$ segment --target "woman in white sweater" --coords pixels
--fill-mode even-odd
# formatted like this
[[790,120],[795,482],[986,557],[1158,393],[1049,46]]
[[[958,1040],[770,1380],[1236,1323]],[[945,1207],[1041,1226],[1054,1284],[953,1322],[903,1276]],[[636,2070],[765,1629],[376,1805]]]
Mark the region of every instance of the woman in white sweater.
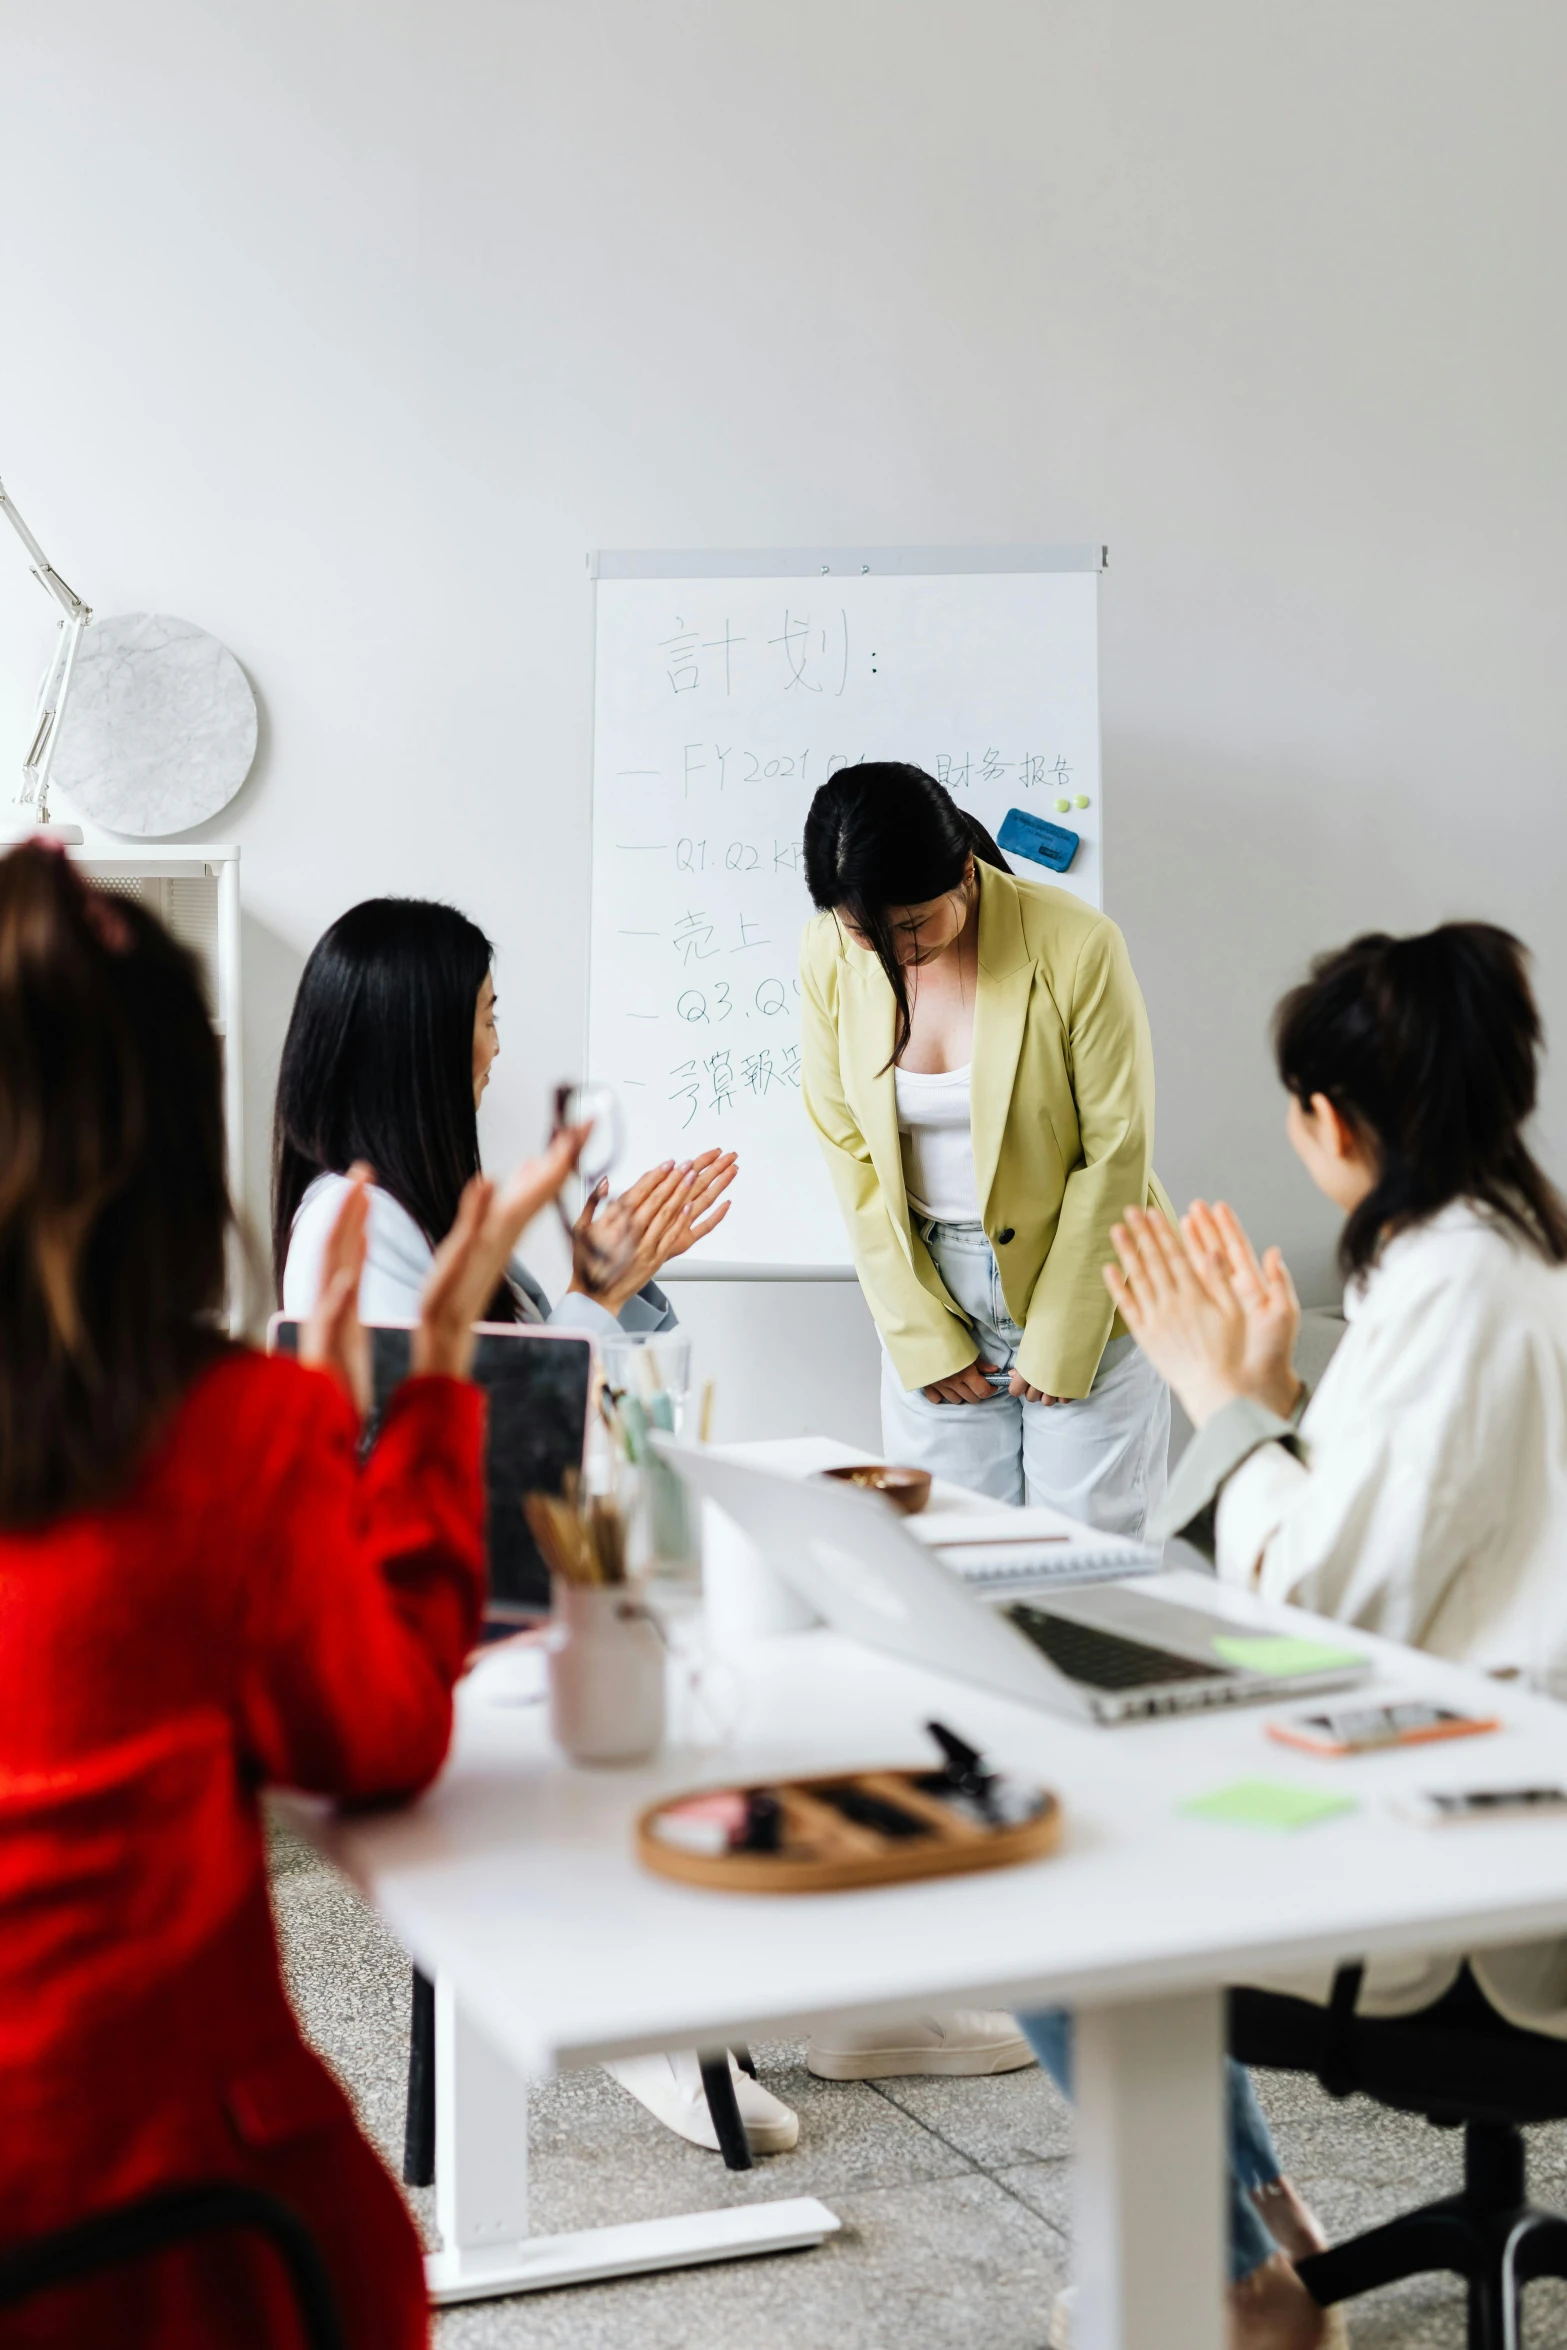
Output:
[[[1150,1532],[1184,1534],[1213,1557],[1220,1577],[1454,1660],[1567,1693],[1567,1208],[1534,1160],[1523,1135],[1535,1106],[1541,1030],[1519,942],[1489,925],[1462,922],[1407,940],[1372,934],[1323,959],[1279,1007],[1274,1031],[1290,1141],[1314,1182],[1346,1215],[1340,1246],[1348,1330],[1313,1396],[1292,1368],[1300,1308],[1279,1251],[1258,1257],[1232,1210],[1196,1203],[1176,1233],[1165,1219],[1133,1210],[1116,1229],[1107,1285],[1133,1336],[1178,1395],[1197,1431]],[[1284,2183],[1244,2075],[1231,2066],[1235,2340],[1306,2346],[1323,2340],[1323,2315],[1267,2248],[1253,2211],[1294,2258],[1318,2246],[1313,2224]],[[1476,1954],[1470,1972],[1499,2015],[1523,2027],[1567,2037],[1567,1945],[1557,1942]],[[1363,2013],[1409,2013],[1434,2003],[1457,1981],[1463,1959],[1371,1962],[1359,1998]],[[1071,2063],[1065,2017],[1029,2019],[1042,2055],[1060,2075]],[[1273,1986],[1325,2001],[1333,1969]]]
[[1281,1005],[1275,1031],[1291,1141],[1314,1181],[1347,1215],[1340,1245],[1348,1332],[1311,1398],[1291,1365],[1300,1309],[1278,1250],[1259,1260],[1232,1210],[1195,1204],[1177,1235],[1134,1215],[1115,1234],[1120,1263],[1106,1278],[1142,1346],[1172,1381],[1198,1431],[1166,1499],[1160,1524],[1210,1548],[1220,1576],[1477,1668],[1567,1689],[1567,1208],[1533,1160],[1521,1133],[1535,1105],[1539,1024],[1518,942],[1486,924],[1452,924],[1415,939],[1365,938],[1323,961]]
[[[375,899],[351,908],[321,937],[303,973],[282,1055],[274,1133],[273,1259],[277,1293],[286,1313],[304,1316],[315,1309],[323,1259],[355,1165],[373,1169],[359,1311],[364,1322],[416,1320],[436,1241],[450,1228],[465,1183],[480,1171],[476,1112],[499,1047],[490,940],[456,909],[422,899]],[[653,1276],[723,1221],[735,1154],[709,1151],[689,1163],[654,1168],[607,1205],[595,1192],[576,1225],[571,1286],[554,1306],[527,1267],[514,1257],[486,1309],[486,1319],[551,1325],[590,1334],[668,1331],[677,1317]],[[615,2076],[669,2128],[716,2152],[717,2140],[694,2051],[628,2060]],[[735,2071],[736,2094],[752,2145],[759,2151],[785,2150],[797,2140],[797,2117],[752,2077]]]
[[[280,1302],[289,1314],[313,1310],[321,1261],[352,1166],[363,1161],[375,1171],[360,1309],[365,1321],[415,1319],[436,1240],[449,1228],[462,1187],[479,1169],[477,1109],[499,1049],[491,941],[455,908],[417,899],[374,899],[348,910],[323,936],[308,959],[292,1013],[280,1070],[274,1131],[273,1266]],[[674,1310],[652,1277],[723,1221],[735,1155],[710,1151],[692,1162],[653,1168],[606,1208],[596,1193],[578,1222],[572,1285],[554,1308],[529,1270],[515,1259],[489,1308],[490,1319],[543,1323],[584,1331],[660,1331],[674,1326]]]

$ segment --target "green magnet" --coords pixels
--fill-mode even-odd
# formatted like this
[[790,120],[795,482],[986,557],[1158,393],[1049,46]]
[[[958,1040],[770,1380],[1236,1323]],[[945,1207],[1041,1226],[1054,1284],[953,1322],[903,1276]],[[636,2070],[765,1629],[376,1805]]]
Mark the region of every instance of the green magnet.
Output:
[[1055,805],[1057,812],[1062,813],[1070,812],[1071,802],[1067,797],[1061,797],[1056,800]]
[[1088,795],[1081,794],[1076,796],[1074,804],[1079,809],[1085,809],[1091,804]]

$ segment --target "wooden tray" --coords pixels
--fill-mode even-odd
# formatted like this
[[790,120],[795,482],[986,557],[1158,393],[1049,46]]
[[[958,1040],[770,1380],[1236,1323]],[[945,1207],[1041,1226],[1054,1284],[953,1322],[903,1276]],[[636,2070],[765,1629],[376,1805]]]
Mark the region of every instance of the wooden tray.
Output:
[[[701,1854],[664,1841],[654,1833],[654,1821],[667,1809],[722,1790],[700,1789],[662,1799],[639,1815],[636,1853],[644,1866],[661,1877],[720,1890],[789,1893],[837,1890],[901,1882],[1031,1861],[1052,1852],[1059,1842],[1062,1814],[1058,1799],[1046,1791],[1039,1814],[1019,1825],[996,1828],[967,1818],[918,1783],[936,1775],[925,1768],[838,1772],[805,1779],[759,1783],[734,1791],[775,1795],[782,1810],[782,1844],[777,1851],[739,1850],[716,1854]],[[928,1838],[893,1837],[847,1818],[815,1792],[824,1788],[849,1788],[889,1802],[927,1822],[933,1832]]]

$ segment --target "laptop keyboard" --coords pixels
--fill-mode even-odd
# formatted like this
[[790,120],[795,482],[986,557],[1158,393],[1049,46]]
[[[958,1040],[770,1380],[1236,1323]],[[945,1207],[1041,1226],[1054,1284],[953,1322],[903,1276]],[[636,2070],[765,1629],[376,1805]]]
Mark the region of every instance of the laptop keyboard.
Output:
[[1116,1691],[1189,1680],[1222,1679],[1226,1675],[1223,1665],[1197,1661],[1097,1627],[1091,1626],[1017,1602],[1004,1612],[1069,1679],[1099,1690]]

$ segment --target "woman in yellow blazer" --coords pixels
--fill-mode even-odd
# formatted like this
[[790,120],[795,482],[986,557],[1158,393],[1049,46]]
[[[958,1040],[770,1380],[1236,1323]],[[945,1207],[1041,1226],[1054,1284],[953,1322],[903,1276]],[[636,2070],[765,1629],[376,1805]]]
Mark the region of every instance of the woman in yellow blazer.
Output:
[[839,1196],[860,1281],[883,1340],[882,1425],[887,1452],[1010,1502],[1047,1501],[1107,1531],[1137,1536],[1165,1490],[1169,1394],[1114,1314],[1103,1281],[1112,1227],[1132,1205],[1171,1209],[1151,1166],[1154,1084],[1147,1014],[1118,928],[1074,895],[1012,874],[991,837],[935,780],[911,765],[868,763],[839,770],[814,796],[804,831],[805,874],[818,912],[802,940],[803,1090]]

